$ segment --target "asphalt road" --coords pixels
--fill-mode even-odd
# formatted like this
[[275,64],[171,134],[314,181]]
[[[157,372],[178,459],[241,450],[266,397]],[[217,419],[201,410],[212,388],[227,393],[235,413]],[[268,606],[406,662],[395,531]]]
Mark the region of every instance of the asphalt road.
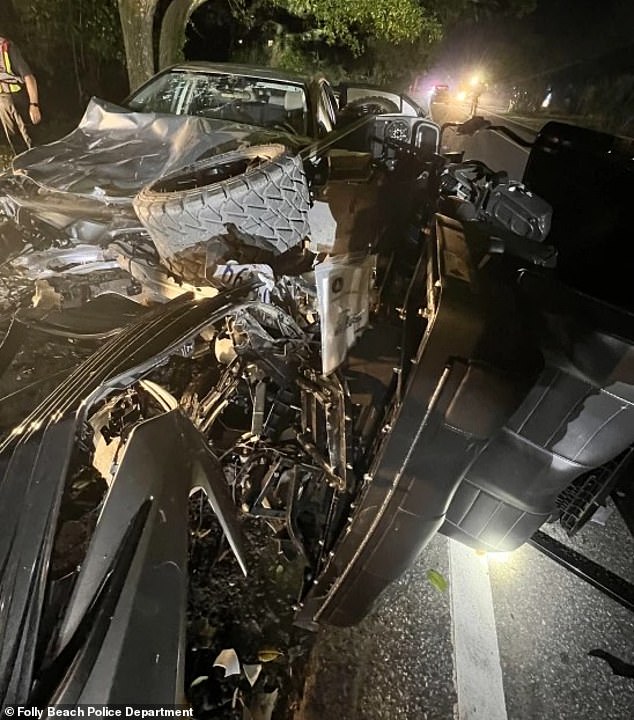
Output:
[[[634,615],[528,546],[504,556],[478,557],[473,551],[438,535],[423,553],[414,568],[389,589],[381,606],[355,628],[342,629],[326,628],[319,633],[302,707],[297,711],[296,720],[628,720],[634,717],[634,680],[613,675],[607,663],[587,654],[594,649],[603,649],[630,663],[634,662]],[[590,523],[572,544],[590,554],[614,556],[618,551],[621,574],[634,580],[634,545],[617,514],[612,514],[605,529]],[[448,579],[448,590],[441,592],[429,582],[427,574],[432,568]]]
[[[490,579],[494,603],[498,642],[505,688],[507,717],[514,720],[553,718],[560,720],[627,720],[634,717],[634,679],[615,676],[605,662],[587,654],[594,649],[604,650],[630,663],[634,663],[634,615],[530,547],[525,547],[515,552],[504,565],[491,562]],[[595,544],[603,561],[626,562],[625,575],[634,575],[634,546],[618,516],[613,515],[604,536],[596,526],[589,525],[573,545]]]

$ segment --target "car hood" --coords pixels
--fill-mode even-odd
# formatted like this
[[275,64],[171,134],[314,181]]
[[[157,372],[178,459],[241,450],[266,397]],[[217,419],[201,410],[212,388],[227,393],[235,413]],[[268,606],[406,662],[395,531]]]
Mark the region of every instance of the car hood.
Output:
[[13,166],[15,174],[27,176],[42,188],[100,200],[108,203],[127,202],[146,184],[172,171],[208,156],[256,143],[287,140],[286,144],[297,144],[288,136],[280,137],[280,131],[269,131],[249,125],[207,118],[166,114],[132,112],[122,107],[93,98],[77,128],[60,140],[30,150],[15,158]]

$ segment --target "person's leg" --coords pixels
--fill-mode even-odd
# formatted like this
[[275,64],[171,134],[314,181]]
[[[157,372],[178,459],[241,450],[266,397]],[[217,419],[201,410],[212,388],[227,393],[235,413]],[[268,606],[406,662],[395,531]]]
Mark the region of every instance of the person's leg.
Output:
[[31,142],[29,134],[25,124],[20,114],[16,108],[11,94],[0,94],[0,118],[8,144],[15,154],[17,154],[31,147]]
[[11,97],[13,101],[13,121],[17,130],[16,135],[19,135],[18,143],[13,144],[19,144],[20,148],[19,152],[30,149],[33,144],[31,140],[31,136],[28,130],[24,118],[29,118],[29,99],[24,89],[17,93],[13,93]]
[[19,92],[13,94],[13,102],[15,110],[15,122],[22,139],[24,147],[23,149],[30,149],[33,144],[30,129],[32,126],[29,115],[29,99],[27,94],[23,89]]
[[12,141],[13,131],[13,123],[10,110],[11,110],[12,102],[10,96],[0,93],[0,122],[2,126],[2,133],[9,147],[15,152]]

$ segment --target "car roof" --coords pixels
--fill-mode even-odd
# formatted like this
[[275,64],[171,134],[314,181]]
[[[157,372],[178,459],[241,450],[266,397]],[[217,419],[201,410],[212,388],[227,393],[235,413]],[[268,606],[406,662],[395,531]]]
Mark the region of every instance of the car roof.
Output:
[[227,63],[216,63],[204,61],[192,61],[188,62],[180,63],[169,68],[169,70],[187,70],[213,72],[240,75],[250,77],[256,77],[271,80],[277,80],[306,85],[309,81],[309,79],[297,73],[270,68],[243,64]]

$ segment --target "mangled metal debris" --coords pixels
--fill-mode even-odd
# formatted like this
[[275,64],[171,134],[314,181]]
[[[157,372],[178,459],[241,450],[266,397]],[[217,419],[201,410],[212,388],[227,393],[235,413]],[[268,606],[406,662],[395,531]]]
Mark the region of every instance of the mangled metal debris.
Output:
[[[0,445],[4,477],[0,483],[1,607],[10,608],[12,622],[1,628],[0,692],[7,703],[123,702],[133,697],[131,667],[141,667],[159,702],[174,703],[180,699],[189,495],[202,486],[243,572],[247,572],[236,511],[264,519],[283,557],[295,560],[303,570],[296,621],[311,630],[320,622],[345,625],[357,622],[438,530],[503,550],[517,547],[556,510],[558,494],[585,469],[604,465],[632,444],[631,318],[627,312],[579,292],[541,270],[556,253],[539,234],[515,235],[498,202],[492,227],[482,218],[472,224],[435,212],[471,201],[441,189],[440,130],[426,118],[390,115],[345,126],[362,151],[341,149],[339,134],[302,150],[261,135],[257,145],[242,125],[219,135],[199,157],[201,137],[190,146],[184,141],[207,122],[163,126],[161,116],[147,117],[153,140],[129,166],[112,164],[118,141],[135,133],[141,118],[93,106],[81,132],[53,147],[55,163],[48,169],[39,150],[30,177],[4,177],[2,191],[7,224],[22,222],[23,240],[6,242],[2,284],[20,303],[0,353],[5,364],[31,329],[98,346],[54,391],[12,428]],[[98,520],[73,569],[67,586],[47,572],[60,536],[68,543],[94,520]],[[105,161],[89,181],[60,175],[60,162],[75,143]],[[59,531],[61,506],[84,490],[85,479],[97,491],[90,508],[75,503],[82,524]],[[112,135],[91,145],[91,123],[115,123]],[[482,183],[470,187],[476,200],[497,178],[485,168]],[[240,677],[240,661],[227,652],[221,667]],[[535,204],[513,191],[530,221]],[[273,692],[256,712],[269,716],[276,698]],[[557,402],[543,402],[545,386],[557,394]],[[32,307],[34,280],[44,301]],[[287,112],[285,91],[273,106]],[[384,213],[391,233],[380,232]],[[16,278],[30,290],[16,293]],[[38,647],[51,654],[36,661]],[[256,669],[243,682],[256,684]]]
[[216,658],[213,664],[213,667],[221,667],[224,671],[224,677],[228,677],[234,675],[239,675],[241,672],[241,667],[237,652],[232,648],[227,649],[223,649]]
[[[149,182],[194,162],[207,153],[210,147],[209,137],[213,134],[217,147],[224,148],[234,147],[250,134],[247,128],[240,129],[236,124],[200,117],[147,112],[137,113],[111,103],[92,98],[77,128],[60,140],[43,146],[35,147],[15,158],[13,165],[14,172],[44,190],[97,200],[104,205],[126,204],[136,192]],[[38,199],[42,207],[49,206],[54,197],[44,196]]]

